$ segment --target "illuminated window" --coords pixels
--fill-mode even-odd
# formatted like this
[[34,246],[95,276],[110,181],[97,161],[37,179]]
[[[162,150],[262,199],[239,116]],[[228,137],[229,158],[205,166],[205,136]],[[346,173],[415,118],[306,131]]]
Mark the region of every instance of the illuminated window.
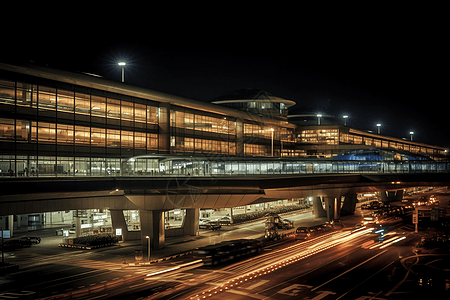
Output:
[[106,139],[106,130],[103,128],[91,128],[91,145],[94,146],[101,147],[105,147]]
[[14,104],[15,94],[15,84],[13,81],[1,80],[0,78],[0,102],[8,104]]
[[126,120],[133,121],[134,117],[134,106],[132,102],[122,101],[121,110],[122,120]]
[[39,87],[38,102],[39,108],[50,109],[54,110],[56,107],[56,90],[53,88],[46,87],[42,86]]
[[74,112],[74,92],[62,90],[58,90],[57,99],[57,105],[58,111]]
[[112,99],[108,98],[107,101],[107,114],[108,118],[120,119],[121,115],[120,113],[121,109],[120,104],[120,100]]
[[73,144],[74,140],[74,126],[72,125],[66,125],[58,124],[57,127],[57,143],[60,144]]
[[75,112],[79,114],[84,114],[89,115],[90,113],[90,95],[81,93],[75,93]]
[[150,150],[157,150],[158,148],[158,135],[153,133],[147,133],[147,149]]
[[135,140],[135,144],[134,145],[135,149],[146,149],[146,134],[142,132],[135,132],[134,135]]
[[[25,83],[22,83],[18,82],[17,84],[16,97],[16,101],[17,105],[24,106],[31,106],[33,95],[34,93],[34,96],[37,92],[34,88],[33,90],[33,85]],[[0,90],[0,94],[1,96],[1,92]]]
[[158,124],[158,108],[156,107],[151,106],[147,106],[147,122],[153,124]]
[[84,145],[90,145],[90,129],[89,127],[81,126],[75,126],[75,144]]
[[107,129],[107,147],[120,147],[120,130]]
[[8,119],[0,118],[0,139],[13,140],[14,138],[14,120],[10,119]]
[[194,127],[194,115],[189,113],[185,113],[185,118],[184,116],[185,120],[184,118],[185,128],[188,129],[192,129],[193,131]]
[[190,152],[194,151],[194,139],[192,138],[185,138],[185,151],[189,151]]
[[139,122],[144,123],[146,122],[146,105],[136,103],[135,106],[135,122]]
[[[96,116],[105,117],[106,113],[106,99],[103,97],[96,96],[92,96],[91,99],[91,114]],[[119,107],[119,111],[120,113],[120,109]]]
[[16,140],[19,141],[28,141],[31,130],[30,123],[29,121],[20,120],[16,120]]
[[134,141],[133,136],[133,132],[131,131],[126,131],[122,130],[121,133],[121,147],[124,148],[133,148]]
[[38,142],[54,143],[56,140],[56,124],[54,124],[43,122],[38,122]]

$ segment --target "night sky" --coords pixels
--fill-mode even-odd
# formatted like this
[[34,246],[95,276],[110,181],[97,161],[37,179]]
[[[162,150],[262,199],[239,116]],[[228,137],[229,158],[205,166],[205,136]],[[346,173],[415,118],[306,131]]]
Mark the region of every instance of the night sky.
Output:
[[117,28],[113,32],[105,25],[93,28],[63,28],[65,33],[58,36],[50,23],[44,29],[52,32],[52,38],[43,42],[44,34],[31,34],[25,39],[14,33],[9,47],[2,47],[1,62],[23,62],[32,61],[37,64],[67,70],[99,74],[109,79],[120,81],[122,73],[116,63],[121,60],[126,61],[125,81],[130,84],[204,101],[208,101],[235,90],[249,88],[265,90],[276,96],[296,101],[296,113],[309,112],[349,116],[348,125],[360,129],[376,131],[376,123],[382,123],[381,133],[386,135],[409,138],[409,131],[415,131],[414,140],[450,148],[450,134],[447,84],[448,58],[443,18],[431,15],[419,19],[421,8],[417,7],[414,11],[400,9],[390,13],[363,15],[350,19],[345,16],[337,16],[325,21],[326,16],[316,12],[317,19],[299,20],[307,14],[303,11],[295,19],[278,15],[278,19],[257,18],[238,23],[229,18],[199,22],[172,26],[143,22]]

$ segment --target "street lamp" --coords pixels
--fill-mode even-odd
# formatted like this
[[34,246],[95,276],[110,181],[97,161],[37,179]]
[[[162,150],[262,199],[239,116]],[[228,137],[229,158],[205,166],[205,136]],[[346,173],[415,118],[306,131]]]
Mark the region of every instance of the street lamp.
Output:
[[377,123],[379,124],[376,124],[377,128],[377,132],[379,135],[381,130],[380,127],[381,129],[381,124]]
[[126,63],[124,62],[119,62],[118,65],[121,66],[122,72],[122,82],[124,82],[124,69],[126,65]]
[[150,237],[148,236],[146,236],[146,238],[148,241],[148,260],[150,263],[150,257],[151,251],[150,246],[151,248],[150,241]]
[[269,129],[271,130],[271,157],[273,157],[274,143],[273,138],[274,140],[274,128]]
[[318,125],[320,125],[320,119],[322,116],[322,114],[317,114],[318,121]]
[[348,115],[344,115],[343,117],[344,121],[344,125],[347,126],[347,123]]
[[410,141],[413,141],[413,136],[414,132],[412,131],[410,131]]

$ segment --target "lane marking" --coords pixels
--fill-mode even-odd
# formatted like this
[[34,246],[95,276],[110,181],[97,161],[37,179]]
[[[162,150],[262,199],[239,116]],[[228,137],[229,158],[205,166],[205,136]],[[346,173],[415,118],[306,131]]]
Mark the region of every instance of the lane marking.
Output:
[[349,272],[357,268],[371,260],[388,251],[389,250],[383,250],[383,251],[370,258],[359,264],[335,277],[320,285],[310,290],[312,291],[316,290],[321,287],[336,279]]
[[396,262],[394,261],[396,260],[392,261],[384,267],[360,283],[352,288],[342,295],[335,299],[336,300],[337,300],[343,297],[361,285],[370,279],[375,276],[380,272],[387,268],[388,267],[392,264]]
[[241,291],[233,289],[228,289],[230,290],[226,290],[226,292],[242,295],[244,295],[251,298],[258,299],[267,299],[267,297],[262,295],[256,294],[250,294],[246,292]]
[[251,290],[256,289],[254,288],[261,286],[259,285],[264,285],[266,283],[270,281],[271,280],[262,280],[258,282],[246,288],[246,289]]

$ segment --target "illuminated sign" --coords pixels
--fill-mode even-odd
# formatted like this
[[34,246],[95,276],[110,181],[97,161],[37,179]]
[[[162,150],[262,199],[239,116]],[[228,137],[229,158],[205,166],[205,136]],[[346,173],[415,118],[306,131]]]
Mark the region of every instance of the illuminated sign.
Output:
[[10,232],[10,230],[2,230],[4,231],[0,231],[0,237],[5,238],[9,238],[11,237]]

